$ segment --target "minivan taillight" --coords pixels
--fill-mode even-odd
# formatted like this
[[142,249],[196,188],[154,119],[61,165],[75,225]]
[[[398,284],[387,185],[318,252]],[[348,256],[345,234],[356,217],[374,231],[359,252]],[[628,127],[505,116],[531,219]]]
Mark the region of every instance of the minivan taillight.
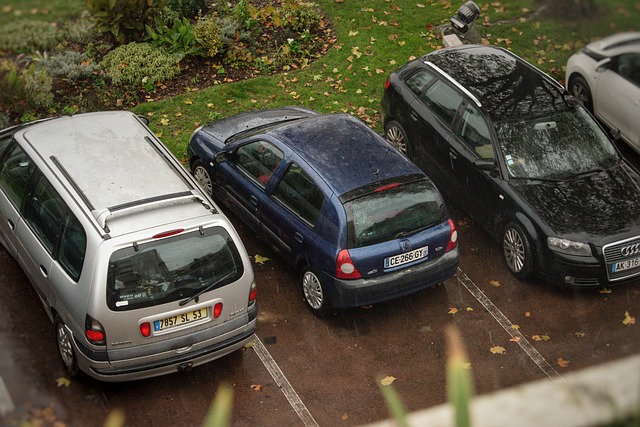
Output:
[[213,310],[213,314],[214,318],[218,318],[221,315],[223,307],[223,303],[219,303],[221,302],[215,304]]
[[85,335],[88,341],[95,345],[106,345],[106,337],[104,329],[100,322],[92,318],[88,315],[86,315],[85,322]]
[[249,295],[248,306],[250,306],[256,301],[257,295],[257,287],[255,283],[256,282],[252,282],[250,289]]
[[142,322],[144,323],[140,324],[140,331],[144,338],[145,337],[149,337],[151,334],[151,327],[150,322]]
[[336,260],[336,277],[340,279],[357,279],[362,277],[360,273],[354,265],[349,253],[347,249],[342,249],[339,253]]
[[445,252],[448,252],[454,249],[457,245],[458,238],[458,234],[454,223],[451,219],[447,219],[450,227],[450,235],[448,244]]

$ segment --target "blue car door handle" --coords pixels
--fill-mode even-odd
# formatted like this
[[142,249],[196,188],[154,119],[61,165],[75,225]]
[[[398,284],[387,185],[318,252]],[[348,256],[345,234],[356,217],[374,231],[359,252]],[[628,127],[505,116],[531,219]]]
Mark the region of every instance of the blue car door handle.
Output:
[[297,231],[294,235],[294,239],[299,243],[302,243],[304,239],[304,237],[298,232]]
[[258,206],[258,201],[256,197],[257,196],[251,195],[249,198],[250,203],[256,207]]

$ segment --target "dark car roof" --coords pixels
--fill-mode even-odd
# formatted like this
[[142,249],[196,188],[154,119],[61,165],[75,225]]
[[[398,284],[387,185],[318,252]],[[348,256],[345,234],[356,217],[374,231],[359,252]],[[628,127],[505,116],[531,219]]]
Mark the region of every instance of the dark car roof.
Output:
[[424,175],[422,171],[400,154],[381,137],[356,118],[348,114],[329,114],[312,116],[286,122],[279,126],[270,128],[267,133],[286,144],[318,172],[337,195],[342,195],[349,191],[369,184],[387,179],[410,174]]
[[447,74],[477,98],[486,112],[494,121],[513,120],[543,116],[558,110],[564,110],[574,104],[562,86],[548,76],[507,50],[493,46],[479,45],[464,45],[459,47],[448,48],[432,52],[423,56],[421,60],[432,64]]

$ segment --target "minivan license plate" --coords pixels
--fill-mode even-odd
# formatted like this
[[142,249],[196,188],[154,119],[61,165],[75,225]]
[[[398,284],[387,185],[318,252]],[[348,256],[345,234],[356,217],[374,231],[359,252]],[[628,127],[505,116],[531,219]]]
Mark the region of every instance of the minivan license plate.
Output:
[[159,331],[185,324],[193,322],[207,317],[207,308],[201,308],[201,309],[183,313],[179,315],[157,320],[154,323],[154,331]]
[[428,255],[428,245],[408,252],[391,257],[385,258],[384,263],[384,269],[395,267],[418,260],[424,258]]

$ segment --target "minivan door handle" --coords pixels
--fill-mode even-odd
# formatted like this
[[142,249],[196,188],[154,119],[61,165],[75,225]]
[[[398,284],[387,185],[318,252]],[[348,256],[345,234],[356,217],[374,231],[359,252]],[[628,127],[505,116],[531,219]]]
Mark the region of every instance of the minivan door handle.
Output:
[[48,272],[46,268],[44,266],[40,265],[40,269],[44,277],[48,277]]
[[7,222],[11,230],[14,230],[15,229],[15,225],[11,219],[8,219]]
[[297,232],[294,234],[294,238],[298,243],[302,243],[304,239],[304,238],[301,233]]

